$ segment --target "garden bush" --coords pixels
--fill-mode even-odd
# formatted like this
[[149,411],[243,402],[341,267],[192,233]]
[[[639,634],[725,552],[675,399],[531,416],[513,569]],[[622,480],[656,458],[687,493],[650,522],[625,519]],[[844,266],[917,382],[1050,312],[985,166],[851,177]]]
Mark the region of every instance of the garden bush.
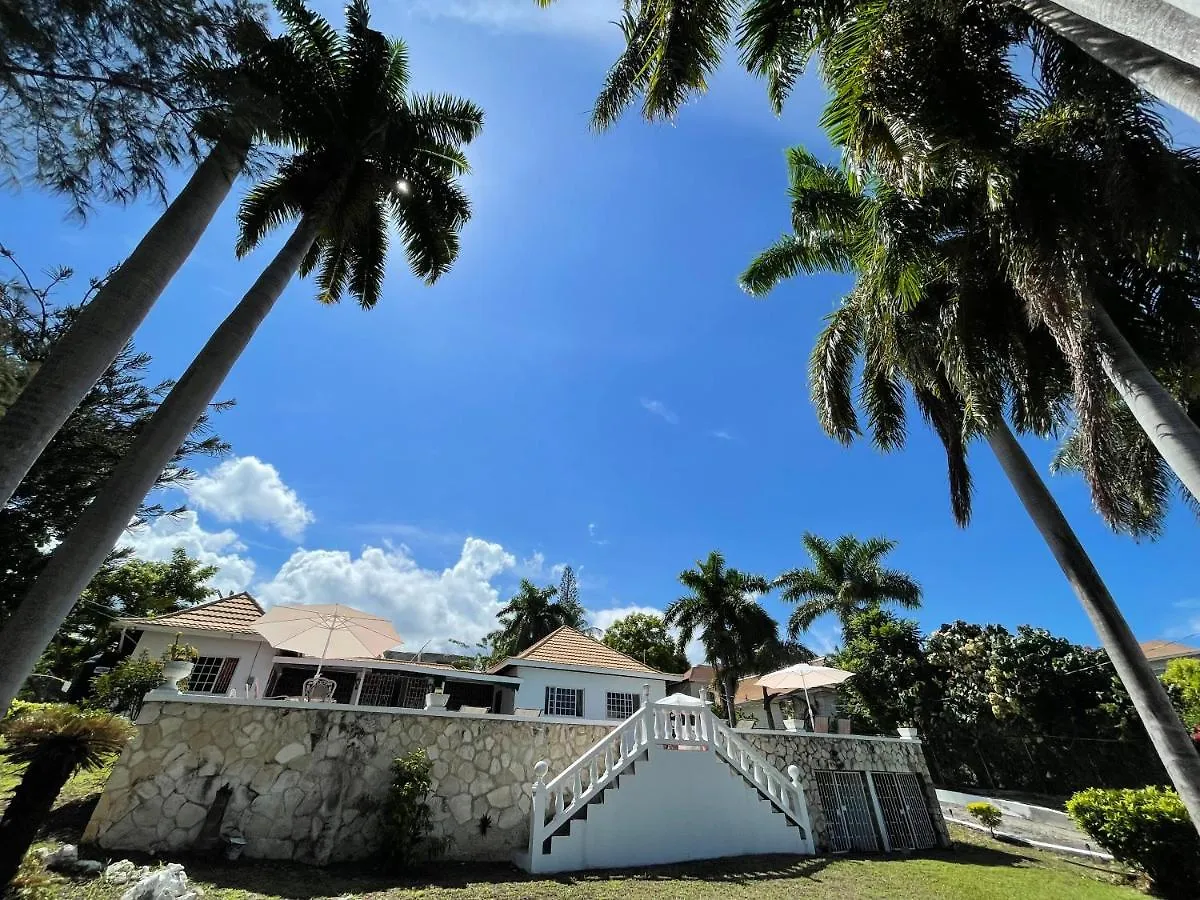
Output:
[[1067,801],[1067,810],[1072,819],[1091,837],[1118,860],[1134,868],[1144,875],[1152,892],[1167,898],[1195,898],[1200,880],[1200,840],[1178,795],[1173,791],[1156,787],[1124,790],[1093,788],[1076,793]]
[[144,650],[140,655],[127,657],[116,665],[111,671],[96,678],[93,687],[93,703],[103,708],[135,717],[146,693],[158,687],[163,681],[164,662],[151,658]]
[[382,808],[383,852],[385,863],[391,868],[402,869],[413,865],[422,846],[429,857],[436,856],[444,846],[444,842],[429,837],[432,830],[431,809],[427,801],[432,785],[430,776],[431,764],[425,749],[419,748],[394,760],[391,767],[392,782]]
[[966,809],[969,814],[988,829],[989,833],[994,836],[994,829],[1000,824],[1002,817],[1002,811],[990,802],[980,801],[968,803]]

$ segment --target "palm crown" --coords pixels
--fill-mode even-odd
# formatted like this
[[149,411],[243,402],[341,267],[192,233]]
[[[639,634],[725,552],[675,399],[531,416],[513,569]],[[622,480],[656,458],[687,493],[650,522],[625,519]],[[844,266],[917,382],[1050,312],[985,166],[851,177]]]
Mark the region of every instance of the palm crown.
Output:
[[312,218],[318,223],[317,235],[299,270],[302,276],[316,270],[321,300],[335,303],[348,290],[364,308],[376,305],[382,290],[391,224],[399,231],[412,272],[430,284],[446,271],[458,256],[460,230],[471,214],[469,202],[457,181],[469,168],[462,150],[481,130],[483,112],[469,101],[447,95],[410,95],[408,57],[405,45],[370,28],[366,0],[355,0],[347,7],[347,24],[344,36],[297,0],[286,0],[277,6],[289,29],[268,56],[263,77],[274,82],[289,101],[281,113],[280,133],[289,135],[295,154],[281,164],[277,172],[251,189],[239,209],[238,255],[249,253],[271,230],[293,218]]
[[781,588],[783,599],[798,604],[788,623],[788,634],[793,637],[804,631],[821,615],[832,612],[844,623],[856,614],[891,602],[909,609],[920,607],[921,587],[912,577],[898,570],[886,568],[881,560],[897,546],[894,541],[879,537],[860,541],[851,535],[841,536],[833,543],[807,532],[801,539],[812,560],[811,568],[789,570],[778,577],[776,584]]
[[495,655],[508,656],[520,652],[563,626],[578,628],[586,627],[582,609],[577,603],[564,604],[558,601],[558,590],[554,587],[539,588],[527,579],[523,579],[517,592],[499,612],[501,628],[491,636]]

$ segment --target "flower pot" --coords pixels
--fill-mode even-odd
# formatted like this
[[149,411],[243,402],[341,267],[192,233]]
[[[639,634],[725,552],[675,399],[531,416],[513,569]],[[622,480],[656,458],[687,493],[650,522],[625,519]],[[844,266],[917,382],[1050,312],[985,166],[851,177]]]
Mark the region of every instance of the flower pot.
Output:
[[901,739],[910,740],[915,740],[919,739],[918,729],[914,726],[898,726],[897,731]]
[[194,663],[188,659],[178,661],[169,661],[164,664],[164,681],[159,690],[168,692],[179,693],[177,683],[181,680],[190,676],[194,667]]
[[425,696],[425,709],[445,709],[450,695],[443,693],[427,693]]

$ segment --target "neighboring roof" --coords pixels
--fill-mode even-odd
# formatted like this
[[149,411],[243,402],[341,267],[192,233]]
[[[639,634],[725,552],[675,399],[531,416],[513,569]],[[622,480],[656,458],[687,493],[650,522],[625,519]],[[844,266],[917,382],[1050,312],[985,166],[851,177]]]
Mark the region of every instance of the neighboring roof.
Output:
[[496,672],[510,666],[531,663],[551,664],[574,668],[594,668],[612,670],[621,670],[665,676],[665,674],[625,654],[611,648],[599,641],[573,628],[563,626],[521,652],[492,667],[489,671]]
[[706,685],[710,684],[715,675],[715,670],[712,666],[704,664],[692,665],[682,676],[681,681],[694,682],[700,683]]
[[116,623],[120,627],[205,630],[258,636],[250,626],[264,614],[264,609],[248,594],[243,592],[207,602],[176,612],[154,617],[118,619]]
[[1141,648],[1148,660],[1158,660],[1192,656],[1200,657],[1200,649],[1188,646],[1177,642],[1166,640],[1154,640],[1140,643]]

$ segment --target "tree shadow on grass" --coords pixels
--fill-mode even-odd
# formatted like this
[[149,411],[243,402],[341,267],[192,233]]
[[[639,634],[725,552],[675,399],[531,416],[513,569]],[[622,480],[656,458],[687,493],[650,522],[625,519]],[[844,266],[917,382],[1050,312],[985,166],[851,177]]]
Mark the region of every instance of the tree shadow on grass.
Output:
[[77,843],[91,816],[99,800],[99,794],[61,803],[53,808],[39,830],[39,839],[56,839],[64,842]]

